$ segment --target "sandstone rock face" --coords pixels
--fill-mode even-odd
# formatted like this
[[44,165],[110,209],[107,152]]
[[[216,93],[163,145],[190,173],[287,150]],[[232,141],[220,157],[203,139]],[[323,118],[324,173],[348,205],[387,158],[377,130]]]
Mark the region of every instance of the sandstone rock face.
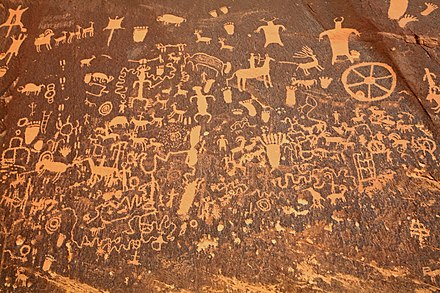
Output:
[[2,292],[401,292],[436,292],[440,291],[439,236],[440,154],[438,150],[440,114],[439,11],[436,3],[402,0],[378,1],[235,1],[231,0],[133,1],[5,1],[0,4],[0,217],[0,287]]

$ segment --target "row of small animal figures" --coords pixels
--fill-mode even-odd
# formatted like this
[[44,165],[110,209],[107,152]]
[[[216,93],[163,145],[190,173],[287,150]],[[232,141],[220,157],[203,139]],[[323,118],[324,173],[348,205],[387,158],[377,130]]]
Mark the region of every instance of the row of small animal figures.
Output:
[[[62,35],[54,38],[55,46],[58,46],[59,44],[72,43],[74,39],[78,40],[82,38],[93,37],[94,35],[94,22],[91,21],[89,27],[83,28],[79,25],[76,25],[76,30],[70,31],[62,31]],[[41,52],[41,46],[45,46],[47,50],[52,49],[52,38],[55,34],[52,29],[47,29],[41,34],[35,38],[34,44],[37,52]],[[177,26],[181,26],[179,25],[187,20],[183,18],[169,14],[165,14],[157,17],[157,21],[162,22],[166,24],[173,24]]]
[[[163,43],[159,43],[155,45],[162,53],[166,52],[168,48],[177,48],[179,52],[181,52],[185,50],[186,44],[167,45],[161,44]],[[201,35],[202,31],[203,30],[195,30],[194,34],[196,37],[196,43],[200,43],[211,44],[212,38],[204,36]],[[220,49],[223,50],[233,51],[234,47],[225,43],[227,38],[223,38],[219,37],[217,42],[221,45]]]
[[[94,37],[94,22],[90,22],[90,27],[83,28],[76,24],[76,30],[68,32],[63,30],[60,36],[54,38],[55,46],[59,46],[59,44],[71,43],[75,40],[83,39],[89,37]],[[45,46],[47,50],[52,49],[52,38],[55,34],[52,29],[47,29],[41,34],[35,38],[34,44],[37,52],[41,52],[41,46]]]

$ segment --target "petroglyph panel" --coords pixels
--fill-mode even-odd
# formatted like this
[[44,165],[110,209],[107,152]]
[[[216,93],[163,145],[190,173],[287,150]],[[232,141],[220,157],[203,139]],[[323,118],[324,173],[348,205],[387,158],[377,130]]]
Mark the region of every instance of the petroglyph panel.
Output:
[[440,131],[439,3],[402,0],[378,1],[239,1],[235,0],[131,1],[3,1],[0,5],[0,252],[0,292],[372,292],[440,292],[439,216],[440,172],[438,143]]

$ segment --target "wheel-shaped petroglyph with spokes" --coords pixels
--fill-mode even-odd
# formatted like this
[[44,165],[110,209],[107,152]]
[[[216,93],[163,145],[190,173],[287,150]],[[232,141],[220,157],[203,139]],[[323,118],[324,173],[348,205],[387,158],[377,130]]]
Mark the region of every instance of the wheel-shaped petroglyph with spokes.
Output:
[[378,101],[386,98],[390,96],[396,87],[397,79],[396,74],[392,68],[392,67],[386,64],[378,62],[366,62],[357,64],[350,67],[342,74],[341,80],[345,89],[350,95],[352,97],[360,101],[364,101],[368,102],[373,101]]

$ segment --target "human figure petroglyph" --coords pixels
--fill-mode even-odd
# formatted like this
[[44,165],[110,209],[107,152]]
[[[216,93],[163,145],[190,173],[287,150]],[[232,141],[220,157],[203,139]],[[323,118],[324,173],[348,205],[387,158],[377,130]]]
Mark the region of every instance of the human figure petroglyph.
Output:
[[257,57],[254,53],[250,53],[250,56],[248,60],[249,62],[249,68],[255,68],[256,66],[257,61],[260,59],[258,54],[258,56]]
[[69,143],[72,136],[75,135],[76,137],[80,131],[80,124],[78,120],[76,120],[73,122],[71,122],[71,115],[68,115],[68,116],[65,121],[62,121],[61,117],[60,115],[55,125],[57,130],[58,130],[54,138],[57,139],[60,134],[64,139],[66,139],[67,144],[68,143]]
[[331,114],[333,114],[334,122],[334,124],[338,125],[339,123],[340,125],[340,113],[337,111],[335,111]]
[[227,150],[227,146],[229,143],[227,138],[224,137],[226,136],[222,134],[217,140],[217,142],[216,142],[218,146],[220,152],[226,152]]
[[338,57],[343,56],[347,57],[350,62],[353,63],[355,59],[353,52],[350,51],[349,46],[349,38],[351,34],[355,34],[356,36],[360,36],[360,33],[355,29],[346,28],[342,28],[342,24],[345,18],[341,17],[342,18],[334,18],[335,28],[333,29],[322,32],[319,36],[320,42],[324,36],[328,36],[332,50],[332,66],[336,63]]
[[298,87],[296,86],[295,86],[290,85],[286,86],[286,95],[285,102],[286,106],[290,107],[294,107],[296,105],[297,101],[297,91]]
[[271,19],[273,20],[265,20],[264,18],[260,20],[267,23],[266,24],[266,25],[261,26],[256,29],[255,32],[258,33],[263,30],[265,37],[265,43],[264,47],[266,48],[268,45],[273,44],[277,44],[281,46],[285,46],[281,40],[280,33],[280,29],[285,32],[286,28],[284,25],[274,24],[274,21],[278,19],[276,18]]
[[138,93],[137,98],[142,99],[143,97],[144,87],[146,83],[149,89],[152,85],[152,84],[151,80],[147,79],[147,72],[149,71],[150,67],[146,65],[141,65],[137,67],[136,74],[138,80],[133,83],[133,88],[138,87]]

